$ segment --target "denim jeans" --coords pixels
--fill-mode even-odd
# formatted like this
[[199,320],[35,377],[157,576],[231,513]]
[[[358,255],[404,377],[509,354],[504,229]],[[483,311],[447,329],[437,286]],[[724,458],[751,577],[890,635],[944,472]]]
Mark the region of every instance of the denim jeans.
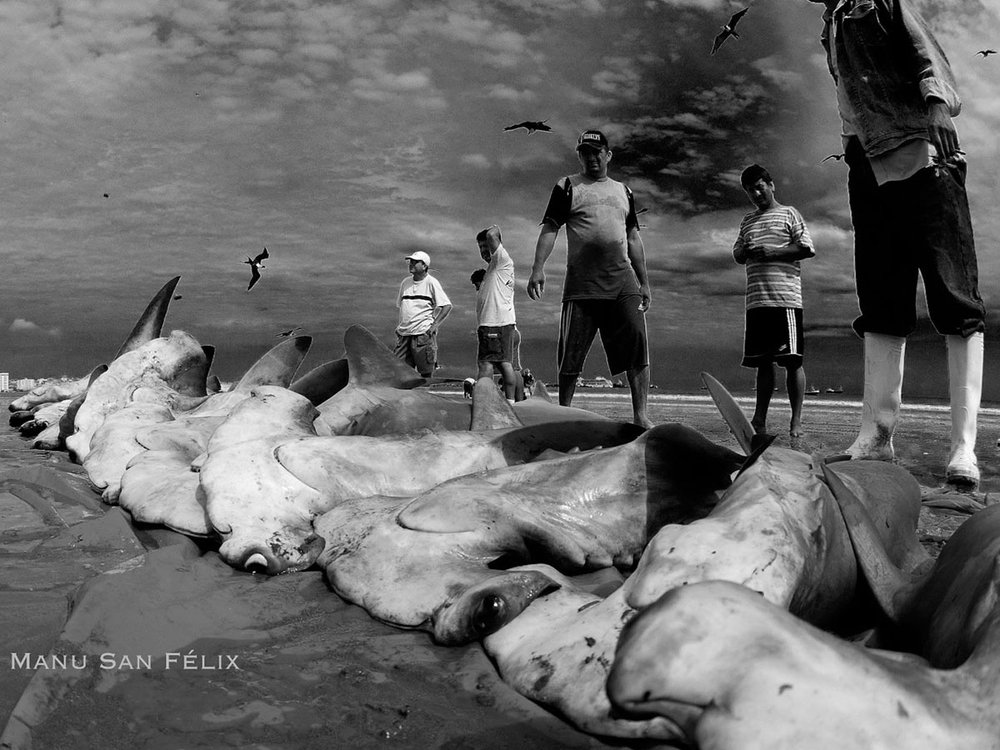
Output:
[[855,236],[855,276],[860,315],[853,323],[854,331],[863,336],[866,331],[904,337],[915,330],[917,277],[922,277],[931,321],[939,334],[968,336],[985,330],[985,307],[978,288],[978,268],[965,182],[966,166],[964,162],[924,168],[906,180],[878,184],[857,138],[849,139],[845,154],[849,168],[848,189]]

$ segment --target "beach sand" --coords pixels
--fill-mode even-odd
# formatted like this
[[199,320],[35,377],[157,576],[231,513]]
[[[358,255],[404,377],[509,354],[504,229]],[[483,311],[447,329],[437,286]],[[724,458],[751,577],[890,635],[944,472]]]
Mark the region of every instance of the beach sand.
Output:
[[[271,578],[234,571],[203,545],[167,530],[135,527],[124,512],[101,504],[80,468],[61,453],[33,450],[13,429],[1,429],[0,438],[0,723],[12,747],[57,748],[212,748],[229,747],[306,748],[354,747],[543,748],[612,746],[581,733],[506,687],[478,644],[453,649],[434,645],[427,634],[388,628],[330,592],[318,570]],[[941,489],[948,442],[948,413],[940,407],[906,408],[896,441],[899,460],[925,487],[928,498],[967,506],[969,497]],[[816,397],[807,402],[804,422],[808,435],[795,447],[824,455],[838,452],[853,439],[859,405]],[[731,448],[737,445],[707,397],[655,395],[650,410],[654,422],[681,421]],[[1000,490],[995,455],[1000,412],[987,408],[981,416],[979,450],[985,492]],[[924,507],[919,534],[933,554],[968,514]],[[580,392],[575,404],[621,419],[629,413],[627,392]],[[788,407],[777,398],[772,409],[771,430],[787,425]]]

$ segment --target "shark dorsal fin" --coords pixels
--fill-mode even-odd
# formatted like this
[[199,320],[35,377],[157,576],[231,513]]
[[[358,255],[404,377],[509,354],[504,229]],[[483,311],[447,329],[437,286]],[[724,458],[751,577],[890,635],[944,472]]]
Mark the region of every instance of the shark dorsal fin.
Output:
[[749,421],[735,400],[726,388],[717,380],[707,372],[702,372],[701,377],[711,397],[738,444],[748,456],[754,451],[754,430]]
[[199,397],[207,395],[206,384],[209,370],[214,358],[215,346],[201,346],[205,356],[174,377],[171,382],[171,387],[179,393],[186,396]]
[[288,387],[311,345],[312,340],[311,336],[298,336],[284,341],[273,347],[251,366],[232,390],[248,391],[254,387],[268,385]]
[[536,380],[532,388],[532,393],[531,397],[534,398],[551,403],[553,402],[551,395],[543,382]]
[[426,380],[419,375],[415,370],[399,359],[367,329],[360,325],[352,325],[345,333],[345,347],[349,368],[350,382],[356,385],[379,385],[404,389],[410,389],[425,384]]
[[346,358],[341,358],[320,365],[314,368],[301,377],[292,382],[289,389],[305,397],[316,406],[322,403],[346,386],[349,380],[349,366]]
[[146,343],[161,336],[162,328],[168,308],[176,287],[181,277],[176,276],[165,284],[152,299],[115,355],[115,358],[134,350]]
[[511,406],[500,392],[492,377],[487,376],[477,380],[473,390],[473,401],[470,430],[480,431],[522,426],[522,422],[515,414]]

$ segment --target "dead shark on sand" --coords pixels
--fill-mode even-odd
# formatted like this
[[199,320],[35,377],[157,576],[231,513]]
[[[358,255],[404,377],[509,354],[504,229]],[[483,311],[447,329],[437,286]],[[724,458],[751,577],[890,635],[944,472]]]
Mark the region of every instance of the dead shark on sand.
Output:
[[672,589],[630,621],[619,643],[606,690],[620,717],[639,719],[663,718],[673,722],[686,745],[717,750],[840,750],[844,748],[879,748],[993,750],[1000,748],[1000,718],[996,710],[1000,697],[997,651],[1000,646],[1000,629],[994,606],[989,628],[970,659],[955,670],[934,669],[911,657],[863,648],[859,644],[842,640],[805,622],[745,587],[728,581],[708,581]]
[[[635,563],[649,539],[664,523],[703,516],[714,504],[745,457],[710,441],[685,425],[659,425],[624,445],[484,472],[443,482],[409,502],[376,497],[345,503],[317,518],[314,529],[327,543],[319,559],[334,590],[381,620],[397,626],[430,630],[440,643],[461,644],[487,635],[474,618],[451,617],[447,610],[476,612],[483,601],[503,600],[507,615],[489,619],[489,630],[502,627],[525,606],[525,585],[538,594],[552,583],[537,574],[526,584],[522,576],[506,577],[504,569],[531,562],[546,562],[570,574],[617,565],[627,568]],[[461,598],[474,587],[495,577],[495,589],[477,589],[472,601]]]
[[[384,436],[319,436],[314,428],[316,411],[308,400],[289,391],[260,388],[213,432],[200,471],[202,488],[210,521],[223,539],[219,554],[236,567],[260,567],[272,574],[302,569],[312,564],[319,551],[312,529],[313,518],[348,500],[374,495],[409,499],[455,477],[531,461],[543,454],[621,445],[642,434],[641,427],[612,421],[550,422],[532,426],[481,430],[431,430]],[[487,377],[477,387],[473,409],[475,422],[510,423],[510,408]]]
[[[844,523],[817,458],[764,444],[751,454],[732,483],[706,517],[663,526],[648,543],[633,574],[606,599],[563,586],[540,591],[521,612],[483,640],[484,645],[506,682],[521,694],[552,709],[582,729],[601,735],[669,740],[685,738],[669,716],[649,725],[614,714],[604,688],[612,664],[615,645],[625,623],[669,589],[711,579],[725,579],[757,588],[766,599],[819,623],[847,625],[860,602],[859,575]],[[839,462],[825,468],[859,492],[878,514],[881,540],[894,549],[894,560],[917,560],[921,551],[911,546],[920,500],[919,486],[904,470],[881,462]],[[741,430],[739,406],[724,401],[719,405],[746,450],[751,438]],[[467,622],[498,604],[481,598],[479,607],[465,606]],[[716,398],[727,396],[720,384]]]
[[610,421],[606,418],[585,410],[548,403],[546,399],[529,398],[514,405],[513,416],[508,415],[506,424],[497,423],[495,414],[489,424],[477,422],[468,400],[430,392],[420,386],[427,384],[413,369],[400,360],[368,330],[358,324],[346,329],[344,338],[349,377],[348,385],[320,405],[316,428],[320,435],[344,434],[378,436],[428,430],[464,430],[535,424],[547,421],[581,420]]

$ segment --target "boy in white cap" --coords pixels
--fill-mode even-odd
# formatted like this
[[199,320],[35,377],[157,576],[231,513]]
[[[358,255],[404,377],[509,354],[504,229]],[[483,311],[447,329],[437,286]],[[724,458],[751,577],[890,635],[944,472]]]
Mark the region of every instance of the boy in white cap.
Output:
[[417,251],[406,256],[411,276],[401,281],[396,304],[399,311],[398,324],[396,328],[397,340],[394,351],[395,355],[417,370],[421,376],[428,378],[432,376],[437,363],[437,331],[452,309],[451,303],[438,280],[429,274],[430,258],[425,251]]

